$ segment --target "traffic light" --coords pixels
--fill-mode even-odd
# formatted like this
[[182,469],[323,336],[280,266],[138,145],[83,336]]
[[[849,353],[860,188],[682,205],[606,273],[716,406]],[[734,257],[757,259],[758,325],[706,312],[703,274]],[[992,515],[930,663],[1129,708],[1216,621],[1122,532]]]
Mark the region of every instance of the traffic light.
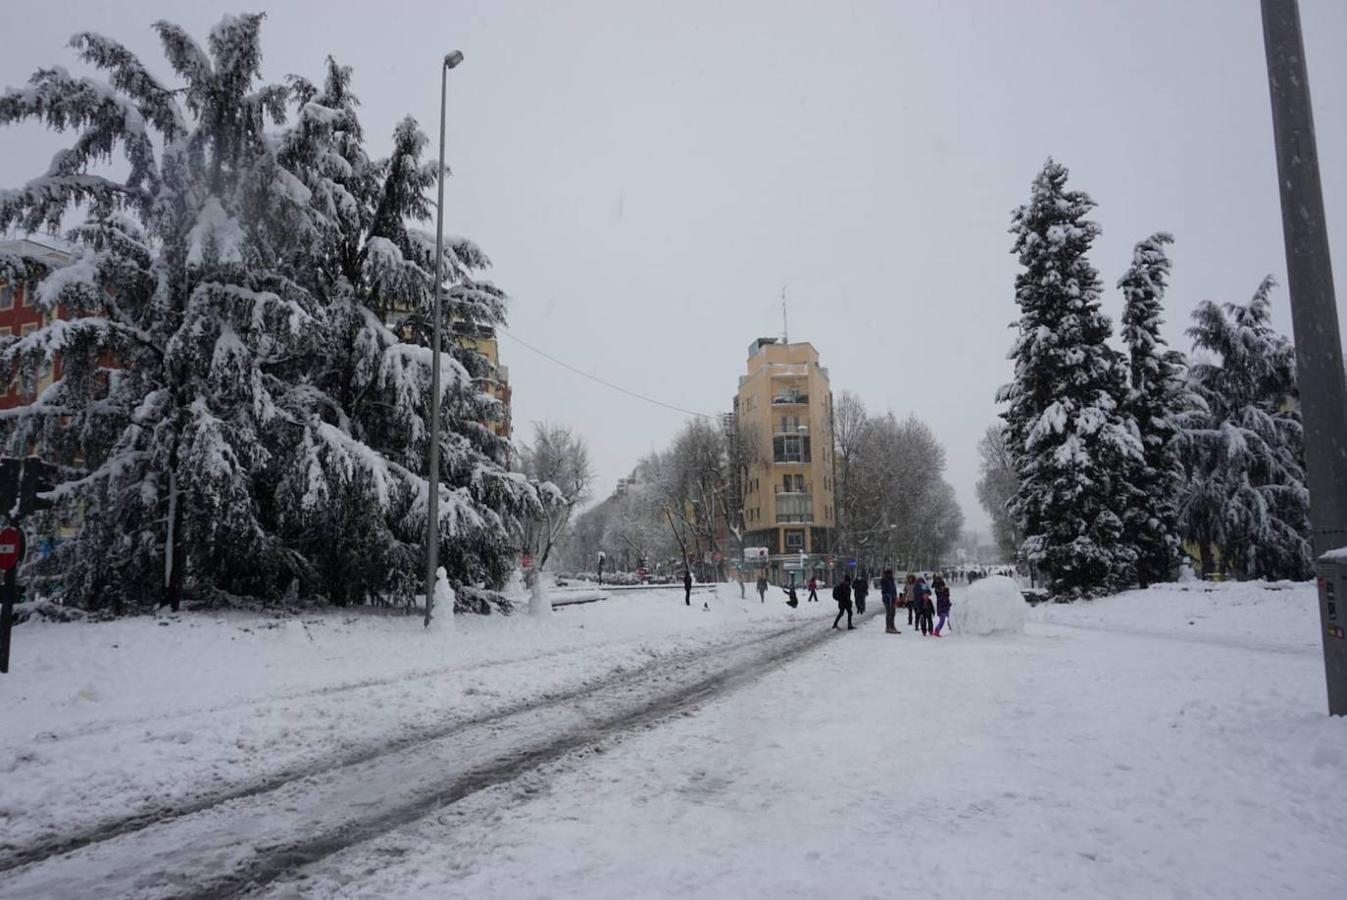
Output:
[[49,508],[53,505],[52,500],[37,496],[53,489],[56,483],[57,468],[37,457],[18,458],[14,457],[0,458],[0,514],[17,523],[32,512]]
[[23,473],[21,477],[19,515],[23,517],[34,511],[52,508],[53,500],[37,496],[52,490],[56,483],[56,467],[36,457],[30,457],[23,461]]

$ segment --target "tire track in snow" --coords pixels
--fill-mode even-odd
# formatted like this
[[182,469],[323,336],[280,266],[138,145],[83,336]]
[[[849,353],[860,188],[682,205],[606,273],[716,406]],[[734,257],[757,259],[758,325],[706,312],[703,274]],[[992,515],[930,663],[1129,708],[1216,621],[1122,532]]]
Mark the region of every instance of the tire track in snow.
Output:
[[[273,792],[293,782],[327,772],[355,766],[421,744],[449,737],[458,730],[482,726],[527,712],[577,700],[606,689],[619,680],[641,676],[659,667],[729,653],[799,630],[804,625],[796,624],[743,640],[661,656],[636,668],[606,673],[568,690],[548,693],[474,716],[449,719],[434,725],[410,729],[394,739],[367,744],[341,754],[278,769],[268,775],[223,789],[153,805],[129,816],[94,823],[52,839],[21,846],[6,846],[0,849],[0,873],[36,863],[232,802]],[[587,651],[588,647],[571,648],[489,663],[460,665],[428,670],[428,675],[522,663]],[[393,677],[301,692],[299,698],[389,684],[412,676],[405,673]],[[247,704],[230,703],[217,707],[221,711]],[[278,702],[289,702],[297,697],[275,698]]]
[[176,815],[87,845],[71,854],[14,869],[0,884],[0,897],[41,896],[236,897],[355,844],[364,841],[622,731],[662,719],[750,681],[837,636],[813,619],[746,641],[645,666],[575,692],[468,725],[460,723],[438,738],[411,743],[342,767],[335,767],[188,814]]
[[176,721],[196,716],[206,716],[237,709],[339,694],[371,688],[389,686],[403,681],[472,670],[487,669],[519,664],[577,652],[587,648],[569,647],[516,657],[455,664],[402,671],[390,675],[249,697],[244,697],[219,704],[175,710],[160,714],[104,719],[61,730],[46,730],[36,733],[30,741],[35,743],[54,742],[92,736],[119,729]]

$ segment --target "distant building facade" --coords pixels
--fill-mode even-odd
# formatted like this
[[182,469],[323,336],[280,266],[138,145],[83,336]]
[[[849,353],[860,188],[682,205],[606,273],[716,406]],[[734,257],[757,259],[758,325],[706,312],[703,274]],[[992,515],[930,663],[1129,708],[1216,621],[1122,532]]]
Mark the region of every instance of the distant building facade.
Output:
[[767,564],[753,567],[776,583],[807,580],[810,574],[828,570],[836,523],[833,442],[832,397],[828,370],[820,365],[818,353],[810,343],[783,343],[771,338],[760,338],[750,345],[746,375],[740,377],[733,415],[739,431],[755,444],[757,453],[738,487],[742,498],[746,548],[767,548]]
[[486,424],[497,436],[508,439],[512,437],[512,390],[509,380],[508,368],[500,364],[499,343],[495,330],[489,326],[455,323],[451,332],[453,340],[462,348],[474,350],[486,358],[492,367],[493,373],[489,376],[477,380],[486,393],[502,404],[502,416]]
[[[0,270],[0,337],[23,337],[44,326],[49,317],[39,310],[34,302],[33,285]],[[58,357],[40,371],[36,379],[25,382],[17,380],[6,387],[4,393],[0,395],[0,410],[28,405],[49,386],[61,378],[61,363]],[[65,250],[31,239],[0,241],[0,255],[36,258],[54,268],[67,264],[72,257]],[[64,309],[58,306],[56,318],[64,317]]]
[[[484,423],[497,436],[507,439],[512,438],[512,390],[509,380],[508,368],[500,365],[499,344],[495,329],[487,325],[457,321],[451,324],[446,338],[461,348],[477,351],[490,363],[493,372],[489,375],[475,379],[475,383],[486,393],[501,404],[501,415],[498,419]],[[395,304],[384,323],[404,340],[408,338],[405,320],[411,310],[401,303]]]

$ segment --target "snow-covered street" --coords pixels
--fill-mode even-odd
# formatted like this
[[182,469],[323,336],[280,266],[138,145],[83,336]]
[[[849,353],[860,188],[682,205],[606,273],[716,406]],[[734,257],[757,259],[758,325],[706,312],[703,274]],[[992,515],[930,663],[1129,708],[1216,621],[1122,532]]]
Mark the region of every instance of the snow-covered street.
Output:
[[[344,625],[373,653],[346,659],[346,688],[324,691],[322,653],[267,682],[253,671],[227,690],[230,647],[201,622],[195,652],[204,665],[165,696],[229,690],[215,710],[145,719],[120,708],[121,725],[72,727],[81,705],[99,701],[65,693],[78,682],[54,667],[27,684],[68,705],[21,719],[55,736],[7,746],[6,832],[18,846],[114,819],[157,790],[159,806],[203,809],[6,872],[0,896],[174,896],[263,891],[274,897],[811,896],[1339,896],[1345,883],[1330,861],[1347,830],[1347,817],[1325,786],[1347,776],[1347,722],[1325,718],[1310,587],[1188,585],[1135,592],[1089,604],[1038,608],[1023,635],[885,636],[878,616],[848,635],[828,631],[832,604],[761,607],[724,588],[709,611],[685,608],[673,592],[596,604],[543,619],[480,621],[474,641],[429,635],[438,651],[397,659],[378,652],[377,633],[392,622]],[[84,663],[100,658],[92,637],[148,625],[137,619],[105,626],[42,626],[41,641],[90,640]],[[299,629],[285,640],[321,648],[333,635]],[[210,797],[250,783],[264,785],[224,804]]]
[[[547,744],[562,730],[585,724],[596,700],[606,711],[642,709],[679,674],[694,681],[712,665],[724,672],[772,650],[772,641],[804,636],[784,604],[698,594],[696,608],[684,607],[680,590],[617,598],[539,618],[461,616],[424,634],[415,617],[332,614],[286,619],[239,615],[175,620],[130,619],[107,624],[29,625],[19,631],[20,665],[6,684],[11,727],[5,730],[6,779],[0,787],[0,815],[5,823],[0,867],[7,868],[90,845],[84,856],[122,862],[125,882],[110,883],[115,873],[52,860],[6,877],[0,894],[66,896],[100,888],[110,894],[134,893],[147,884],[159,895],[175,896],[186,883],[231,875],[254,864],[263,834],[274,847],[302,841],[320,831],[414,807],[457,775],[519,749]],[[199,839],[203,821],[219,854],[203,859],[179,852],[182,831],[160,840],[166,821]],[[142,871],[155,848],[165,848],[178,877],[170,884]],[[278,804],[297,809],[296,781],[311,817],[270,821]],[[469,761],[462,740],[470,732],[481,751]],[[427,763],[418,783],[405,760]],[[377,783],[403,791],[398,796],[368,786]],[[370,810],[372,789],[384,805]]]
[[[903,896],[1340,897],[1344,876],[1328,864],[1347,829],[1347,817],[1326,785],[1347,774],[1347,722],[1325,719],[1307,588],[1222,605],[1211,597],[1166,591],[1139,600],[1148,617],[1116,633],[1099,616],[1128,620],[1122,609],[1136,594],[1088,606],[1047,610],[1023,637],[930,639],[885,636],[878,621],[684,720],[632,737],[561,771],[484,793],[433,819],[320,867],[307,882],[310,896]],[[1262,614],[1264,639],[1247,638],[1243,619]]]

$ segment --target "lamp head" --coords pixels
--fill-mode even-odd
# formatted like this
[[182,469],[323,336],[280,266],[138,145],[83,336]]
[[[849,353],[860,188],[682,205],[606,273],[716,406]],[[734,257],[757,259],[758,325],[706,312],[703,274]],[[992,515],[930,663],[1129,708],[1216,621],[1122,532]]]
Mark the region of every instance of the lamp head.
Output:
[[445,56],[443,63],[444,67],[448,69],[453,69],[463,61],[464,57],[462,52],[458,50],[454,50]]

